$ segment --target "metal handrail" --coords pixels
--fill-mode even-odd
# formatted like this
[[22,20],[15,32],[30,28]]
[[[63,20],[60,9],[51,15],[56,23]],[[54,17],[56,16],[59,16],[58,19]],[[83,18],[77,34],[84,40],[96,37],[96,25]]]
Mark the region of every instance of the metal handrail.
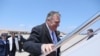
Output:
[[[89,35],[88,35],[83,38],[79,40],[75,43],[69,47],[65,49],[62,51],[60,52],[62,53],[69,49],[77,44],[81,42],[89,37]],[[99,31],[100,31],[100,28],[99,28],[95,30],[94,33],[94,34]]]
[[64,37],[66,38],[64,38],[59,42],[57,43],[52,51],[45,53],[44,53],[41,55],[39,56],[45,56],[56,50],[58,48],[64,44],[75,36],[79,34],[79,33],[83,31],[88,27],[90,26],[97,21],[100,20],[100,13],[97,14],[93,17],[85,22],[73,31],[68,35]]

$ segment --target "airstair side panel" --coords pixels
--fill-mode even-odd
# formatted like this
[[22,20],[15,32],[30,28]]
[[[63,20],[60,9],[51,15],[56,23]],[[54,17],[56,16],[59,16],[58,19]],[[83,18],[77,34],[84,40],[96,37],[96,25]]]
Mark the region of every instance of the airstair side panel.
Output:
[[[88,40],[83,41],[82,43],[77,45],[78,46],[71,48],[74,50],[67,50],[61,53],[61,56],[100,56],[100,33],[99,33],[92,38]],[[69,52],[68,53],[68,51],[69,51]]]

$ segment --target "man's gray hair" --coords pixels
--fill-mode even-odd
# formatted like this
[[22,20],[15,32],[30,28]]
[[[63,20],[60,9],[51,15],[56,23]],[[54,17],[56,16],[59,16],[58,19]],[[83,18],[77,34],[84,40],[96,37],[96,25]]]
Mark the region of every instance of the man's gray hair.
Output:
[[52,19],[52,16],[55,14],[57,14],[60,18],[61,14],[60,16],[59,12],[55,11],[50,11],[47,16],[46,21]]

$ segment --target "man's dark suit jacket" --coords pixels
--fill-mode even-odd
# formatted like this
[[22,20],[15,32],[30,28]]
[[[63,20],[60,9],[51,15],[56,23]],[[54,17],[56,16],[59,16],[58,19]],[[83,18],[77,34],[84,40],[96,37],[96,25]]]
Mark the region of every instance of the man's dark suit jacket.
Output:
[[[42,44],[53,43],[48,30],[46,24],[44,22],[44,24],[34,27],[31,32],[29,39],[25,42],[23,47],[25,51],[29,52],[31,55],[32,56],[39,56],[41,53],[41,46]],[[48,55],[46,56],[55,56],[56,52],[53,52]],[[57,56],[59,56],[60,49],[58,49],[57,52]],[[58,42],[59,40],[61,39],[57,37]],[[56,31],[54,32],[56,33]],[[57,35],[58,34],[56,34],[56,35]]]
[[94,36],[95,35],[90,35],[87,40],[88,40]]
[[[23,43],[27,40],[25,39],[24,38],[21,34],[20,36],[20,40],[18,41],[19,43],[19,52],[22,52],[23,47]],[[18,36],[17,37],[18,39]]]
[[0,56],[7,56],[9,53],[9,44],[7,39],[6,44],[4,44],[3,40],[0,39]]

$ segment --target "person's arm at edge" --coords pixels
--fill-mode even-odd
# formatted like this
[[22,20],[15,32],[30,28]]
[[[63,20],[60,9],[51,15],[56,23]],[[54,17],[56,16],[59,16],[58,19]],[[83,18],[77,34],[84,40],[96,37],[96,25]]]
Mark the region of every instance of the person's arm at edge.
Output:
[[24,44],[23,46],[24,50],[30,53],[41,54],[41,47],[42,43],[41,45],[39,38],[40,36],[40,32],[39,29],[35,28],[33,28],[29,38]]

